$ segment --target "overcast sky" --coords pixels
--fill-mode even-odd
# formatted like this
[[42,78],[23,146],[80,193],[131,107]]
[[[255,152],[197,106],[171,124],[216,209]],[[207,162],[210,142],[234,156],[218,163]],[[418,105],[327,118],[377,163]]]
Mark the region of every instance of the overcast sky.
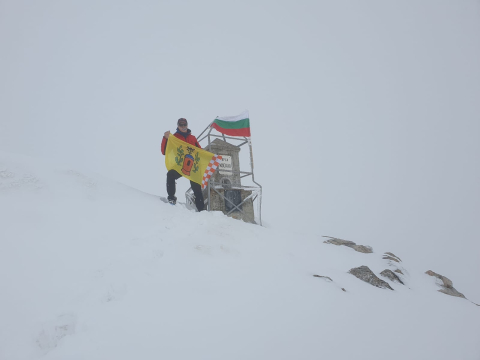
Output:
[[[264,188],[263,217],[267,226],[295,226],[320,235],[336,236],[373,246],[385,246],[408,256],[459,282],[472,285],[471,271],[480,276],[480,166],[480,2],[475,0],[369,1],[210,1],[42,1],[0,0],[0,150],[46,158],[69,167],[94,171],[149,193],[165,196],[165,165],[159,148],[164,131],[174,130],[178,117],[186,117],[193,134],[198,134],[217,116],[235,115],[248,108],[250,112],[256,179]],[[430,253],[415,253],[415,244],[421,241],[431,243]],[[187,189],[188,181],[179,179],[179,196]]]

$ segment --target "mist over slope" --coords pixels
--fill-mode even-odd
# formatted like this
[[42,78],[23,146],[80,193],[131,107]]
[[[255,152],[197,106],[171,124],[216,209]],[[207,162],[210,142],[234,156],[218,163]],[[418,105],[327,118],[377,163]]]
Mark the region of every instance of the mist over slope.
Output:
[[[398,254],[403,260],[405,286],[389,282],[394,291],[372,287],[348,273],[351,268],[366,265],[377,274],[389,266],[381,255],[390,248],[374,248],[374,254],[359,253],[349,248],[326,244],[320,235],[297,228],[294,222],[287,228],[261,227],[234,220],[215,212],[192,212],[183,207],[166,205],[159,198],[98,176],[55,167],[36,159],[0,152],[0,212],[1,224],[0,281],[3,290],[0,299],[0,359],[207,359],[405,359],[479,359],[480,309],[468,301],[438,293],[433,279],[425,275],[422,264],[409,263],[409,254]],[[459,288],[467,297],[470,290]],[[329,276],[331,281],[313,275]]]

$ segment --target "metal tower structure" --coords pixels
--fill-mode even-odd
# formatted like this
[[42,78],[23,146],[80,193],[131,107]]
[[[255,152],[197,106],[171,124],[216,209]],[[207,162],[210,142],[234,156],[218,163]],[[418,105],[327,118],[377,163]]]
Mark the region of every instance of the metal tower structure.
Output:
[[[262,186],[255,181],[254,170],[253,152],[251,139],[246,137],[237,137],[212,134],[212,121],[198,137],[199,143],[206,140],[207,142],[204,148],[209,151],[224,157],[220,166],[208,182],[206,189],[204,189],[204,197],[207,211],[222,211],[228,216],[238,219],[257,224],[262,225],[261,214],[262,192]],[[244,171],[240,169],[239,154],[241,147],[248,145],[250,160],[250,171]],[[195,208],[194,196],[191,188],[186,191],[186,198],[187,206],[191,208]],[[247,180],[251,180],[251,185],[241,185],[241,179]]]

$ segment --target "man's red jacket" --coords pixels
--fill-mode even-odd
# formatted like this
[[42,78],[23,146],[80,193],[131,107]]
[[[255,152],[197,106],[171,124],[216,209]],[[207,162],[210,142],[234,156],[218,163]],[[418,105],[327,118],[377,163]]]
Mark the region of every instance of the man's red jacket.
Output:
[[[177,130],[178,131],[174,134],[170,134],[172,135],[183,141],[195,146],[199,148],[201,148],[200,144],[198,142],[195,136],[191,135],[191,130],[189,129],[188,128],[187,133],[183,133]],[[163,136],[161,147],[161,151],[164,156],[165,154],[166,148],[168,140],[164,137]]]

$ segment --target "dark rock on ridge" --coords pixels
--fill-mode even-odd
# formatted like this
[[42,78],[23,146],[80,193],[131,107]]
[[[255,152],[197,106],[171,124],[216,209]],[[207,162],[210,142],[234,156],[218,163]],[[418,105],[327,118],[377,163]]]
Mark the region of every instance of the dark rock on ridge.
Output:
[[393,257],[386,255],[385,255],[381,258],[388,260],[394,261],[398,263],[399,262],[400,262],[399,260]]
[[395,273],[388,269],[386,269],[379,274],[389,279],[394,282],[397,282],[403,285],[405,285],[402,281]]
[[405,284],[396,273],[400,274],[404,276],[405,276],[405,273],[409,274],[408,273],[401,265],[402,261],[399,257],[394,254],[390,252],[385,252],[382,257],[384,259],[388,261],[388,265],[393,269],[389,270],[384,270],[381,274],[381,275],[386,277],[395,282],[399,282],[404,285],[406,285]]
[[386,282],[380,279],[366,266],[360,266],[360,267],[349,269],[349,273],[355,276],[361,280],[366,282],[374,286],[381,288],[386,288],[392,290],[394,289]]
[[323,276],[314,274],[313,276],[316,277],[320,278],[324,278],[324,279],[329,281],[333,281],[330,277],[326,276]]
[[[313,277],[321,278],[327,281],[327,282],[331,282],[335,283],[330,277],[326,276],[325,276],[314,274]],[[342,287],[338,286],[338,284],[334,284],[337,285],[342,291],[346,292],[346,290]]]
[[336,238],[328,236],[323,236],[331,239],[324,241],[324,243],[337,245],[338,246],[346,246],[351,248],[358,252],[365,253],[373,253],[373,249],[369,246],[361,245],[357,245],[355,242]]
[[430,270],[425,272],[427,275],[432,276],[436,278],[442,282],[437,281],[437,284],[442,288],[438,291],[448,295],[457,297],[466,298],[463,294],[457,291],[453,286],[453,282],[449,279],[445,277]]
[[401,262],[402,261],[399,257],[394,254],[390,252],[385,252],[385,256],[386,255],[393,257],[397,259]]
[[393,261],[398,263],[402,262],[400,258],[392,253],[390,252],[385,252],[382,258],[384,259]]

